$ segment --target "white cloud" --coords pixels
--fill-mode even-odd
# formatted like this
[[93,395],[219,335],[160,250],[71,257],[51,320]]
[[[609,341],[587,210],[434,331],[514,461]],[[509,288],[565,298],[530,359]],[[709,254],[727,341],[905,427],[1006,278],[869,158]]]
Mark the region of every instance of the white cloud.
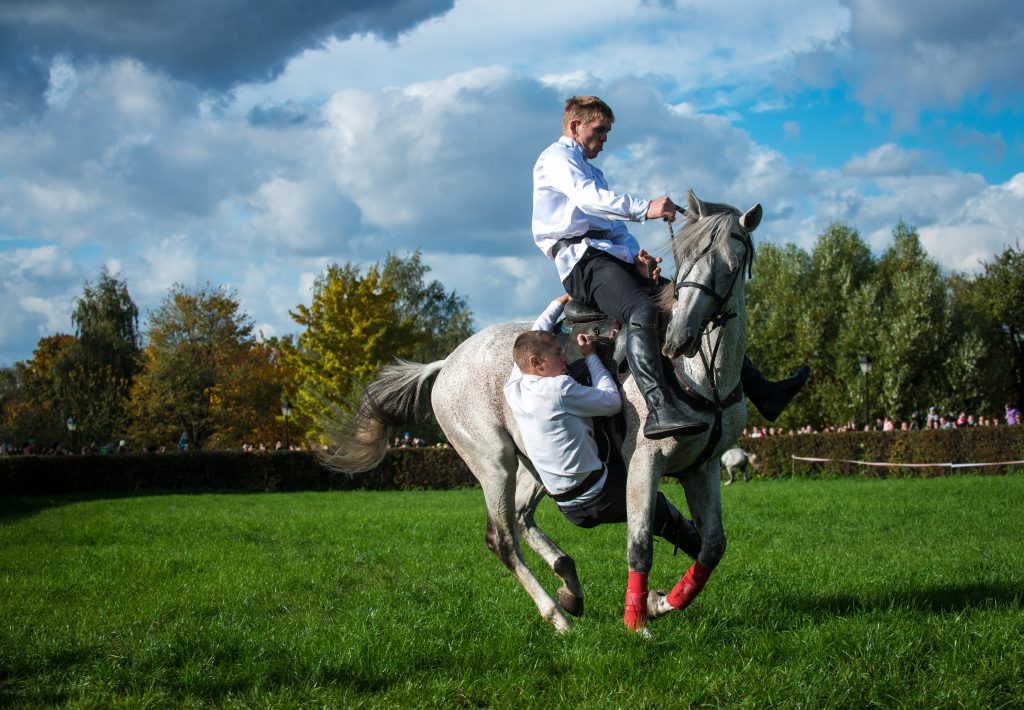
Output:
[[929,158],[926,152],[919,150],[912,150],[904,149],[893,143],[887,143],[869,151],[866,155],[852,157],[843,167],[844,174],[856,177],[872,177],[894,175],[906,175],[923,172],[928,169]]

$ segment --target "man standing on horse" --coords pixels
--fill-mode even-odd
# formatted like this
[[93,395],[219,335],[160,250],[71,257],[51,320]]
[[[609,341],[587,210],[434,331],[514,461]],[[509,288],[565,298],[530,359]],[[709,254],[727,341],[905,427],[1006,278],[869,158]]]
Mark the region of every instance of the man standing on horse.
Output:
[[[707,429],[707,424],[693,424],[676,405],[663,370],[657,323],[658,311],[649,294],[647,284],[660,274],[659,260],[646,253],[625,226],[626,221],[643,222],[650,219],[674,220],[677,207],[667,195],[651,200],[611,191],[602,171],[589,163],[601,152],[614,122],[612,109],[595,96],[575,96],[566,101],[562,123],[563,136],[542,152],[534,167],[533,214],[533,235],[537,247],[554,262],[565,290],[575,300],[594,305],[626,326],[626,350],[628,363],[647,404],[649,413],[642,432],[650,439],[697,434]],[[746,395],[767,419],[774,420],[806,381],[810,369],[803,367],[790,379],[771,383],[745,358],[741,378]]]

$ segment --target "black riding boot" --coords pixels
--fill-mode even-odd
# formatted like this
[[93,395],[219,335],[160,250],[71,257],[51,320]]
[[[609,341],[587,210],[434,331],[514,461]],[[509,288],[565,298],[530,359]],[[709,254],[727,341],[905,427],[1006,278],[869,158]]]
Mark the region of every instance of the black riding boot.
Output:
[[810,368],[805,365],[801,367],[789,378],[779,381],[770,381],[758,370],[745,355],[741,371],[741,381],[745,396],[750,400],[765,419],[774,422],[804,385],[810,373]]
[[708,424],[691,422],[676,408],[670,399],[669,391],[664,372],[657,334],[656,326],[630,324],[627,334],[626,347],[627,360],[637,384],[647,403],[649,412],[643,432],[648,439],[657,439],[673,436],[693,435],[707,430]]
[[701,537],[693,522],[685,518],[667,499],[663,494],[659,492],[655,510],[654,529],[654,534],[666,540],[685,553],[691,558],[696,560],[701,548]]

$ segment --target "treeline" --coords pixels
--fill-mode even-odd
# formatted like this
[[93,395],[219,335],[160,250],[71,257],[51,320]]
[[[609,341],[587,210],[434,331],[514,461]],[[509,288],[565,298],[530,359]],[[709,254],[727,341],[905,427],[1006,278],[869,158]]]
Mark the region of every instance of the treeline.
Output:
[[[86,283],[71,315],[75,333],[42,337],[31,359],[0,369],[0,442],[21,446],[33,440],[41,451],[54,446],[104,445],[124,439],[136,450],[175,445],[184,431],[196,448],[225,448],[280,441],[283,433],[282,402],[292,404],[288,425],[293,442],[303,441],[330,407],[354,399],[362,384],[383,364],[397,357],[428,360],[443,357],[472,332],[472,316],[465,298],[427,278],[419,250],[406,258],[392,255],[364,270],[350,263],[332,265],[316,279],[311,305],[298,305],[290,314],[300,329],[297,335],[266,338],[254,333],[253,319],[241,309],[237,293],[225,287],[171,288],[158,308],[149,314],[144,332],[127,284],[104,270],[96,283]],[[426,423],[422,436],[437,439],[435,425]]]
[[[810,253],[793,245],[760,244],[747,294],[750,339],[747,352],[765,373],[778,378],[806,361],[814,368],[809,384],[779,420],[784,427],[843,425],[851,420],[864,424],[866,382],[858,361],[866,354],[873,365],[867,381],[871,420],[884,415],[906,421],[916,409],[923,415],[931,405],[954,416],[961,411],[999,418],[1008,402],[1019,407],[1024,395],[1024,255],[1018,243],[984,264],[976,275],[946,274],[925,252],[916,229],[901,222],[894,228],[892,245],[877,259],[855,229],[841,224],[831,225],[818,239]],[[752,407],[752,423],[759,423]]]
[[[126,283],[103,271],[95,284],[86,284],[71,316],[76,333],[42,337],[31,359],[0,370],[0,441],[19,445],[33,439],[42,447],[69,443],[68,418],[76,420],[76,445],[127,440],[132,449],[175,445],[184,430],[199,448],[230,448],[282,439],[282,401],[294,405],[288,423],[293,442],[316,438],[317,422],[335,405],[348,406],[382,365],[398,357],[424,362],[444,357],[473,331],[467,300],[427,277],[419,251],[405,259],[392,255],[364,270],[350,263],[330,265],[316,280],[310,305],[298,305],[291,314],[299,333],[281,338],[253,334],[253,320],[241,310],[236,293],[226,288],[173,286],[142,329]],[[864,379],[858,362],[865,354],[874,361],[869,381],[870,418],[886,415],[898,420],[934,405],[943,411],[998,416],[1007,402],[1019,406],[1024,400],[1024,252],[1008,246],[976,275],[946,274],[924,251],[916,229],[901,222],[894,228],[892,245],[877,259],[854,228],[836,223],[822,233],[810,253],[793,245],[759,244],[748,295],[749,355],[768,376],[780,377],[806,362],[814,368],[811,381],[778,422],[782,427],[837,426],[864,419]],[[412,432],[432,444],[444,435],[430,420]],[[751,423],[761,423],[750,406]]]

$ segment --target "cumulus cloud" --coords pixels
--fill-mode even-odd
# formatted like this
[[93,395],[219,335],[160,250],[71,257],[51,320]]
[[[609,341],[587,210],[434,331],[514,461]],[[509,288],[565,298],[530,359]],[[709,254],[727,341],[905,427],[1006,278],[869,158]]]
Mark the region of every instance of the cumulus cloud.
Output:
[[318,46],[329,38],[369,33],[391,40],[420,23],[450,10],[454,0],[351,0],[341,3],[325,0],[297,3],[286,0],[208,0],[182,3],[175,0],[156,0],[140,3],[117,0],[91,0],[87,4],[70,0],[8,0],[0,8],[0,51],[0,79],[8,116],[40,108],[47,87],[50,61],[57,57],[71,57],[76,63],[133,57],[160,71],[200,87],[223,90],[240,82],[269,80],[281,72],[287,60],[305,48]]
[[873,177],[889,175],[906,175],[927,171],[929,160],[926,151],[904,149],[895,144],[890,142],[873,149],[864,155],[851,158],[843,167],[843,172],[847,175],[859,177]]
[[841,0],[849,11],[849,32],[811,48],[797,50],[796,77],[809,87],[830,88],[840,76],[851,82],[857,97],[868,109],[890,112],[898,129],[914,128],[922,109],[955,107],[963,100],[988,96],[996,105],[1024,89],[1024,79],[1018,69],[1024,61],[1024,5],[993,0],[965,3],[958,0],[913,0],[906,2],[885,2],[881,0]]
[[550,114],[560,112],[561,102],[551,90],[506,69],[486,68],[447,77],[443,80],[381,91],[347,90],[334,94],[324,111],[330,128],[331,166],[337,184],[359,209],[366,224],[401,234],[399,245],[414,248],[428,236],[436,248],[465,248],[467,239],[472,239],[472,249],[491,251],[522,250],[505,244],[504,235],[510,230],[522,230],[529,224],[532,163],[541,149],[557,136]]
[[0,252],[0,302],[5,303],[3,325],[0,329],[0,364],[28,358],[35,343],[42,337],[60,332],[67,332],[70,324],[70,313],[73,296],[81,287],[81,276],[69,256],[52,245],[29,248],[15,248]]

